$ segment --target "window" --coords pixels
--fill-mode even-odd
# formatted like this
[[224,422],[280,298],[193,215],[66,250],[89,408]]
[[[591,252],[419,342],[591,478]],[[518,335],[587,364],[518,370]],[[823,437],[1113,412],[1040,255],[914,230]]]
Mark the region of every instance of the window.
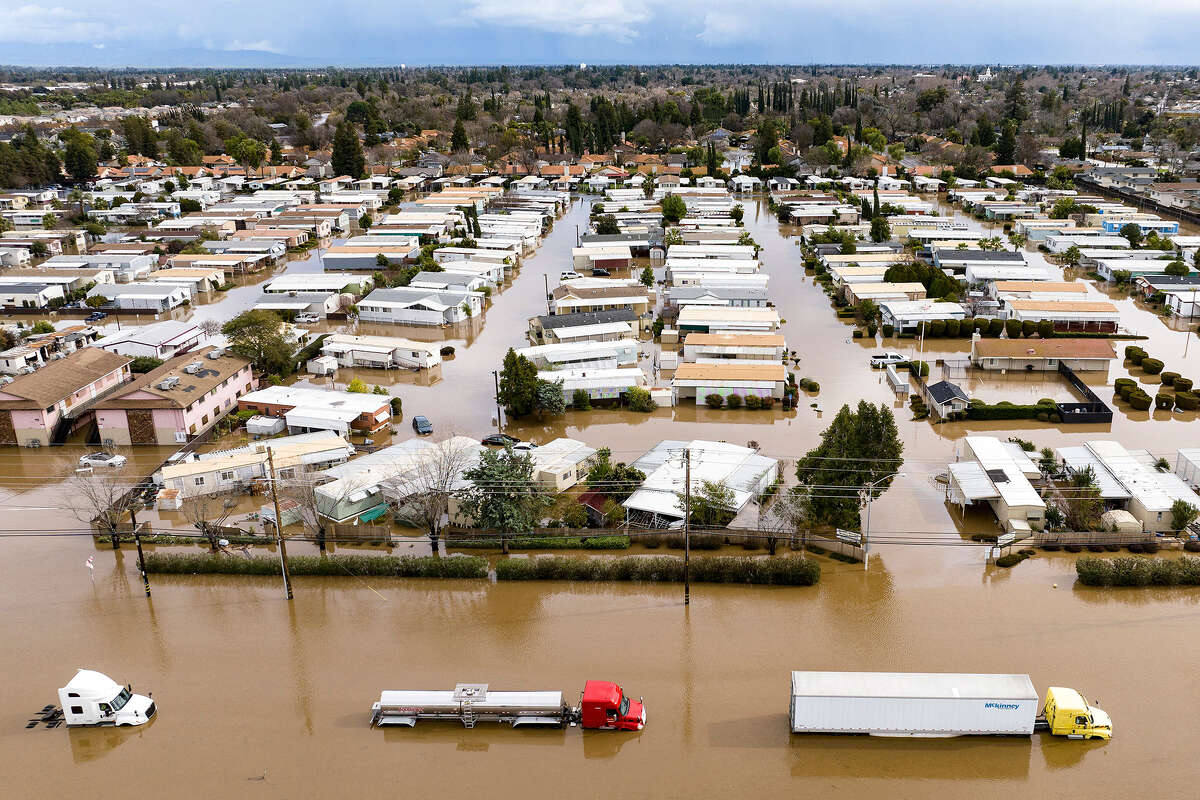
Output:
[[195,486],[203,486],[205,483],[205,478],[203,476],[194,478],[193,482]]
[[83,715],[83,710],[82,706],[71,706],[70,709],[71,714],[76,715]]
[[279,477],[282,479],[293,479],[295,476],[295,469],[294,468],[290,469],[279,470]]
[[220,473],[220,480],[225,481],[232,481],[236,480],[236,473],[233,471],[225,471]]

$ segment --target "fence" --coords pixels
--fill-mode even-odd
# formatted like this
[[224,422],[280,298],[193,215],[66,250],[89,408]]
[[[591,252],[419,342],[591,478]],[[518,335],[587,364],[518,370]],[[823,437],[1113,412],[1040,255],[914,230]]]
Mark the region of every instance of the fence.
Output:
[[326,527],[326,540],[332,542],[390,541],[392,537],[392,530],[390,525],[380,525],[360,524],[356,525],[337,523]]
[[1086,402],[1080,403],[1056,403],[1056,409],[1064,423],[1111,423],[1113,418],[1113,410],[1101,400],[1089,386],[1079,378],[1067,364],[1060,360],[1058,370],[1071,386],[1084,397]]

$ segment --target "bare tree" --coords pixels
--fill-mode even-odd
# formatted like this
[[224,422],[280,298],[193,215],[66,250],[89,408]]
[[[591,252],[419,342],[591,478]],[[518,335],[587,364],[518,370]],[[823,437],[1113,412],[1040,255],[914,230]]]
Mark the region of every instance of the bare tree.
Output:
[[393,506],[400,517],[421,527],[428,533],[433,554],[437,555],[441,532],[448,520],[449,504],[455,492],[466,486],[461,474],[477,462],[479,447],[474,441],[451,434],[447,439],[431,444],[415,457],[411,467],[383,484],[384,495]]
[[229,491],[221,491],[196,495],[187,498],[183,501],[182,508],[185,517],[191,525],[202,533],[208,541],[212,552],[217,552],[219,548],[220,531],[237,505],[236,497]]
[[[310,472],[300,472],[295,477],[287,478],[285,483],[278,489],[281,500],[286,499],[294,501],[300,521],[306,532],[315,537],[321,551],[325,551],[327,518],[323,512],[329,511],[329,504],[324,495],[318,492],[317,488],[328,481],[320,473]],[[281,525],[281,520],[276,520],[277,525]]]
[[200,322],[198,326],[201,332],[208,338],[215,336],[221,331],[222,323],[215,319],[205,319]]
[[114,550],[119,548],[119,538],[126,515],[134,508],[135,500],[133,491],[134,483],[118,469],[101,467],[93,470],[79,471],[67,481],[67,501],[76,518],[92,526],[94,530],[109,535]]
[[765,539],[769,552],[774,555],[780,538],[790,538],[794,544],[798,540],[803,549],[811,520],[810,503],[807,494],[796,487],[790,490],[779,492],[767,506],[760,506],[757,527]]

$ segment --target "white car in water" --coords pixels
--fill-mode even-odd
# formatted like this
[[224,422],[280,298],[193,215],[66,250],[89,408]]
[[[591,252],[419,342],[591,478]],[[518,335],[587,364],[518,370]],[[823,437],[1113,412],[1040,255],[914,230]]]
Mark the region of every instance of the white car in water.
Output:
[[895,352],[887,352],[873,355],[870,360],[871,367],[876,368],[881,368],[890,365],[899,364],[908,361],[903,355]]
[[80,458],[79,463],[80,467],[106,467],[119,468],[124,466],[127,462],[127,457],[122,455],[100,452],[85,455]]

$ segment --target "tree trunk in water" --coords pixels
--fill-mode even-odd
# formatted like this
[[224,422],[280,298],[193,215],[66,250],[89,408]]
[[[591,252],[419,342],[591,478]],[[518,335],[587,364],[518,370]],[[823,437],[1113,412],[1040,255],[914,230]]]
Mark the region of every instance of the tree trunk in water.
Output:
[[324,554],[326,551],[326,537],[325,526],[319,524],[317,531],[317,541],[320,553]]
[[114,526],[111,530],[111,541],[113,550],[119,550],[119,534],[118,529]]
[[508,537],[501,535],[502,550],[502,554],[507,555],[509,554],[509,548]]
[[431,545],[431,555],[435,557],[440,557],[439,542],[439,538],[440,530],[436,529],[431,529],[429,537]]

